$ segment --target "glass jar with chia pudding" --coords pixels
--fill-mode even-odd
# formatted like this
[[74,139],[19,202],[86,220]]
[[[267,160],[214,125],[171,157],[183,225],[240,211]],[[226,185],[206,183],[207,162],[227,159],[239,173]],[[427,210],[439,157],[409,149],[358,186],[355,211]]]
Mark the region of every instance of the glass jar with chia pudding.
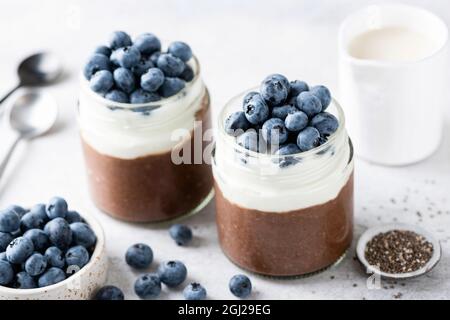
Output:
[[[228,122],[231,114],[242,112],[242,101],[244,97],[244,113],[251,113],[248,103],[249,90],[228,102],[219,116],[215,150],[213,154],[213,169],[216,193],[216,215],[219,238],[222,250],[230,260],[242,268],[260,274],[272,276],[296,276],[308,274],[321,270],[339,261],[351,244],[353,229],[353,148],[345,128],[345,118],[342,109],[335,100],[328,102],[326,113],[334,116],[337,121],[332,133],[326,136],[322,135],[317,145],[302,150],[296,147],[296,141],[302,146],[298,132],[291,132],[281,125],[278,129],[288,132],[288,137],[276,148],[266,146],[263,138],[267,125],[255,124],[254,128],[258,129],[259,147],[253,148],[234,135],[230,135]],[[262,122],[271,117],[280,118],[286,122],[286,116],[291,113],[297,113],[295,98],[282,107],[289,111],[280,116],[268,102],[270,112]],[[310,119],[309,126],[318,124],[317,128],[322,129],[317,121]],[[249,124],[245,124],[240,126],[247,132]],[[291,152],[278,152],[287,148],[291,148]],[[235,123],[234,129],[240,127]]]
[[[179,88],[174,95],[164,94],[162,86],[154,92],[144,92],[149,99],[133,99],[133,95],[138,91],[143,92],[137,85],[134,92],[128,92],[129,100],[116,99],[110,95],[121,84],[115,83],[108,93],[94,92],[97,87],[92,84],[95,72],[88,81],[85,74],[81,76],[81,91],[79,99],[78,120],[91,197],[98,208],[115,218],[133,222],[154,222],[168,220],[196,212],[209,202],[213,194],[213,181],[209,160],[203,158],[203,152],[211,142],[203,137],[210,127],[210,101],[208,91],[200,76],[200,67],[196,58],[193,56],[185,61],[186,67],[192,70],[190,79],[183,81],[183,89]],[[116,82],[117,70],[120,66],[111,66],[110,71]],[[154,70],[160,64],[157,59],[153,62],[148,62]],[[133,75],[138,83],[141,75]],[[146,57],[142,53],[142,59],[151,59]],[[169,77],[165,74],[165,82]],[[151,86],[154,79],[150,79]]]

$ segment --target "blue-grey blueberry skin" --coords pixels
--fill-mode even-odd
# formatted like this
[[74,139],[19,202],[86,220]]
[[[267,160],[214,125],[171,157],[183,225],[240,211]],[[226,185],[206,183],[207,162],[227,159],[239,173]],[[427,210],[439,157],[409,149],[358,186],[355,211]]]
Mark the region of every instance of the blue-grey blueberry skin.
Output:
[[110,90],[113,86],[114,85],[114,81],[113,76],[111,72],[107,70],[102,70],[97,72],[90,78],[89,85],[91,89],[92,90],[97,93],[103,94]]
[[19,229],[20,225],[20,219],[18,215],[13,211],[7,210],[3,210],[1,211],[0,212],[0,232],[3,232],[8,233],[13,232],[18,229]]
[[102,54],[106,56],[106,57],[110,57],[110,56],[112,52],[110,48],[106,46],[102,45],[95,48],[94,53],[98,54]]
[[42,274],[46,270],[47,266],[47,260],[44,255],[43,255],[39,253],[33,253],[26,261],[24,270],[31,276],[37,276]]
[[286,118],[285,121],[285,125],[288,130],[293,132],[297,132],[302,130],[306,127],[308,126],[309,119],[308,117],[305,113],[301,111],[297,111],[297,112],[289,114]]
[[23,236],[24,237],[32,241],[34,248],[35,251],[40,252],[44,252],[49,246],[50,245],[50,241],[47,235],[43,230],[39,229],[29,229],[31,230],[26,231]]
[[33,206],[29,212],[24,215],[21,219],[20,228],[22,232],[25,232],[30,229],[42,229],[48,221],[49,220],[46,212],[46,208],[44,204],[38,204],[34,206]]
[[139,50],[135,47],[133,46],[129,46],[125,47],[119,48],[113,51],[111,55],[111,60],[114,64],[123,68],[131,69],[132,68],[139,64],[139,63],[141,59],[141,54]]
[[320,133],[323,137],[327,137],[333,134],[338,129],[339,125],[337,118],[333,115],[327,112],[322,112],[317,115],[313,118],[311,120],[310,125],[316,128]]
[[295,106],[287,104],[287,105],[280,106],[274,107],[272,109],[272,114],[271,112],[272,118],[278,118],[284,121],[289,114],[291,113],[298,112],[298,110]]
[[66,220],[62,218],[55,218],[46,224],[44,228],[44,232],[46,233],[50,240],[51,244],[57,247],[62,250],[66,250],[71,245],[73,237],[72,232],[70,226]]
[[309,91],[309,87],[307,83],[303,81],[297,80],[290,82],[290,91],[289,96],[292,97],[296,97],[303,92],[305,92]]
[[187,269],[185,265],[180,261],[167,261],[161,264],[158,269],[158,274],[162,283],[163,283],[169,287],[176,287],[183,283],[187,276]]
[[310,92],[318,98],[321,102],[322,108],[322,112],[326,110],[329,106],[332,100],[332,98],[330,90],[326,87],[322,85],[318,85],[320,86],[315,86],[310,89]]
[[86,248],[89,248],[95,245],[97,238],[94,232],[91,228],[90,226],[85,223],[81,222],[78,222],[70,224],[70,228],[72,231],[73,242],[74,244],[82,246]]
[[185,225],[179,224],[175,224],[171,226],[169,230],[169,234],[174,241],[180,246],[184,246],[188,244],[193,238],[193,234],[191,228]]
[[297,101],[296,107],[301,111],[302,111],[307,114],[310,119],[322,111],[322,105],[320,99],[318,98],[310,92],[302,92],[297,98],[296,103]]
[[[272,106],[280,105],[284,103],[288,97],[289,91],[289,87],[287,87],[284,79],[279,77],[274,77],[273,75],[266,78],[262,83],[260,87],[260,92],[265,101]],[[289,85],[289,82],[286,83]]]
[[111,66],[110,59],[106,56],[102,54],[94,53],[96,54],[91,55],[88,59],[83,70],[84,77],[88,80],[90,80],[93,75],[97,72],[101,70],[111,70]]
[[161,43],[159,39],[154,35],[150,33],[144,33],[135,38],[134,42],[134,46],[144,55],[149,55],[153,54],[153,53],[161,50]]
[[15,264],[22,264],[33,254],[34,250],[34,246],[31,240],[23,237],[18,237],[13,240],[8,246],[6,250],[6,255],[9,262]]
[[4,286],[9,284],[13,281],[14,277],[14,271],[10,263],[2,260],[0,260],[0,285]]
[[155,92],[161,87],[164,82],[164,74],[160,69],[156,68],[150,68],[147,72],[142,75],[141,78],[140,82],[142,89],[143,89],[149,92]]
[[156,67],[157,63],[159,57],[162,53],[159,51],[158,51],[154,52],[154,53],[150,55],[150,59]]
[[90,259],[89,254],[85,247],[81,246],[76,246],[72,247],[68,250],[67,251],[65,255],[66,261],[66,265],[70,267],[71,266],[76,266],[80,268],[80,269],[86,265],[89,261]]
[[122,291],[122,290],[115,286],[108,285],[101,288],[96,292],[94,299],[97,300],[124,300],[124,295]]
[[179,78],[187,82],[189,82],[193,80],[195,76],[193,69],[188,65],[186,63],[185,68],[181,74],[180,73]]
[[0,252],[4,252],[5,251],[7,247],[14,238],[10,233],[8,233],[0,232]]
[[49,286],[60,282],[66,279],[66,277],[65,272],[61,269],[54,267],[52,267],[47,270],[44,274],[39,277],[38,282],[38,287],[40,288]]
[[139,63],[133,67],[132,66],[132,71],[136,77],[140,77],[148,71],[149,69],[154,67],[154,65],[152,61],[148,58],[144,58],[142,57]]
[[243,275],[234,275],[230,280],[229,284],[229,288],[232,294],[239,298],[244,298],[248,297],[251,293],[252,289],[252,285],[251,281],[247,276]]
[[185,67],[185,63],[180,59],[170,54],[168,54],[162,53],[158,58],[157,63],[157,67],[163,71],[164,75],[168,77],[177,77],[183,72]]
[[130,102],[133,104],[141,104],[153,102],[161,100],[161,98],[157,93],[151,92],[146,91],[142,89],[138,89],[134,91],[133,91],[130,96]]
[[251,125],[248,121],[243,111],[233,112],[226,120],[225,123],[225,130],[227,134],[237,137],[249,129]]
[[44,254],[47,260],[47,262],[49,266],[59,268],[61,269],[66,265],[64,253],[59,248],[52,246],[47,249]]
[[125,255],[125,259],[127,264],[132,267],[136,269],[145,269],[149,267],[153,260],[153,252],[151,248],[145,244],[139,243],[135,244],[128,249]]
[[156,274],[149,273],[151,274],[145,274],[139,277],[136,281],[134,287],[135,293],[142,299],[152,299],[158,297],[161,292],[161,282],[159,276]]
[[321,141],[320,133],[319,132],[316,128],[312,127],[308,127],[306,128],[300,132],[297,138],[297,144],[301,151],[305,152],[315,148],[319,146]]
[[115,49],[132,45],[132,41],[131,38],[126,32],[122,31],[114,31],[109,37],[108,41],[108,45],[111,49]]
[[250,93],[244,98],[243,110],[247,119],[251,124],[256,125],[264,123],[269,117],[270,110],[266,102],[260,94]]
[[288,132],[285,126],[285,122],[280,119],[276,118],[271,118],[264,123],[262,129],[262,136],[266,142],[272,145],[280,145],[286,142],[288,138]]
[[172,96],[178,93],[182,90],[183,90],[185,86],[185,82],[181,79],[177,78],[166,77],[163,83],[159,89],[158,92],[162,97],[167,98]]
[[206,299],[207,293],[206,289],[200,284],[198,283],[192,283],[187,286],[186,287],[183,291],[184,298],[187,300],[202,300]]
[[17,289],[32,289],[37,288],[37,285],[35,279],[25,271],[23,271],[16,274],[13,283],[13,287]]
[[130,93],[135,90],[136,85],[135,78],[132,72],[128,69],[120,67],[115,70],[114,71],[113,76],[115,84],[119,89],[126,93]]
[[76,211],[71,210],[73,211],[68,211],[66,215],[66,220],[69,224],[77,222],[83,222],[83,219],[80,214]]
[[105,94],[105,98],[112,101],[122,103],[129,103],[129,96],[124,92],[120,90],[116,89],[112,89]]
[[174,56],[180,59],[185,62],[186,62],[192,58],[192,51],[190,47],[190,46],[183,42],[179,41],[175,41],[170,44],[168,48],[168,52]]
[[236,142],[238,145],[246,149],[254,152],[258,152],[259,148],[259,136],[255,129],[249,129],[249,130],[237,137]]
[[6,208],[7,211],[12,211],[16,213],[19,217],[20,218],[21,218],[29,211],[18,205],[11,205]]
[[284,75],[278,74],[272,74],[268,76],[267,75],[266,80],[271,79],[277,80],[281,82],[288,90],[289,92],[290,90],[290,83],[288,79]]
[[46,211],[47,215],[50,220],[57,218],[65,218],[66,214],[67,214],[68,208],[67,202],[63,198],[59,197],[53,197],[49,202],[46,207]]
[[0,255],[0,261],[4,261],[9,262],[6,255],[6,252],[1,252]]
[[280,168],[286,168],[296,164],[299,163],[299,159],[290,155],[295,155],[301,152],[301,151],[297,145],[293,143],[288,143],[290,144],[283,145],[274,153],[280,157],[277,161]]

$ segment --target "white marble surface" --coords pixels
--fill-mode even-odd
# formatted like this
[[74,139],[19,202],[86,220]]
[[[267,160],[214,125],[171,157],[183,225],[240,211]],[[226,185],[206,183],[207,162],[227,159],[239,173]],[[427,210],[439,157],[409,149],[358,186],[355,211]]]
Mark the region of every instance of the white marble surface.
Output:
[[[102,223],[106,231],[108,251],[112,261],[109,282],[123,288],[128,298],[135,298],[132,288],[136,275],[123,263],[123,255],[128,246],[138,241],[150,243],[157,258],[151,269],[155,268],[160,261],[173,258],[184,260],[189,270],[189,279],[199,281],[205,286],[211,299],[232,298],[227,288],[228,279],[240,270],[229,262],[221,253],[216,236],[213,205],[185,222],[194,227],[196,237],[193,247],[181,248],[174,245],[164,227],[134,225],[118,222],[97,211],[88,199],[83,164],[75,119],[75,104],[78,92],[77,73],[89,51],[114,29],[123,29],[133,33],[151,31],[166,39],[182,39],[190,44],[202,63],[204,78],[211,91],[213,107],[216,113],[232,95],[258,83],[266,74],[277,72],[336,88],[336,36],[339,23],[352,10],[377,1],[358,0],[202,1],[131,1],[34,1],[12,0],[3,2],[0,12],[1,47],[0,60],[0,94],[16,82],[15,67],[21,57],[38,49],[47,48],[60,53],[67,67],[65,81],[48,89],[56,98],[62,110],[57,127],[48,135],[38,140],[21,145],[0,184],[0,208],[12,203],[27,205],[45,200],[56,194],[64,196],[69,200],[72,208],[95,215]],[[393,221],[418,223],[435,233],[442,242],[444,256],[438,267],[426,277],[394,284],[384,283],[387,289],[367,290],[366,277],[353,258],[353,252],[336,268],[306,279],[280,281],[253,276],[254,299],[391,299],[400,292],[402,299],[450,298],[450,195],[450,124],[447,120],[445,138],[439,151],[425,162],[404,168],[380,167],[356,160],[356,238],[367,227]],[[440,14],[450,23],[450,3],[446,0],[409,0],[404,2],[422,5]],[[0,133],[0,150],[2,154],[11,140],[11,134],[2,122]],[[164,289],[161,298],[181,298],[181,292]]]

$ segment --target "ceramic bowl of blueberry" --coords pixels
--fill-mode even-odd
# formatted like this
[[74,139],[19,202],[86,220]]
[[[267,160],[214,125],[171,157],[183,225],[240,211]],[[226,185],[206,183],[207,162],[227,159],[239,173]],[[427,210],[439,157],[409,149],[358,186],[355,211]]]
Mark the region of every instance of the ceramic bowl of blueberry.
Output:
[[0,299],[28,300],[90,299],[95,292],[106,283],[108,262],[105,250],[105,242],[103,230],[99,223],[91,216],[70,210],[66,201],[59,197],[54,197],[46,204],[38,204],[28,209],[15,205],[0,211]]

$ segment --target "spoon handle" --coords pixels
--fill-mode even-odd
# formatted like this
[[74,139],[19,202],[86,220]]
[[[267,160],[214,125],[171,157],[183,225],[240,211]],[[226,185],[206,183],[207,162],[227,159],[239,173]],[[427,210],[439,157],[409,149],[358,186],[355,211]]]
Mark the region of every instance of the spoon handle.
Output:
[[19,84],[17,85],[13,88],[0,99],[0,104],[1,104],[12,94],[22,85]]
[[0,165],[0,179],[1,179],[8,163],[16,147],[20,141],[21,141],[22,137],[21,135],[18,135],[13,143],[10,147],[8,151]]

